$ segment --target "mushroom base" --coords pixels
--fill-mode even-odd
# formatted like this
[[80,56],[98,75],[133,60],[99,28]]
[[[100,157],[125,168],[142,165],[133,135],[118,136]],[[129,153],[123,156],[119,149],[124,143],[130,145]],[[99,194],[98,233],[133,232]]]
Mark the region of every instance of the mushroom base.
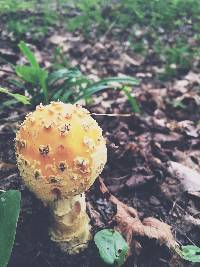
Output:
[[74,198],[58,200],[52,203],[51,204],[52,220],[52,224],[49,230],[50,236],[53,241],[57,243],[61,250],[70,254],[74,254],[78,253],[83,250],[88,246],[88,242],[91,238],[89,220],[89,218],[86,212],[86,208],[85,195],[81,194],[73,197]]

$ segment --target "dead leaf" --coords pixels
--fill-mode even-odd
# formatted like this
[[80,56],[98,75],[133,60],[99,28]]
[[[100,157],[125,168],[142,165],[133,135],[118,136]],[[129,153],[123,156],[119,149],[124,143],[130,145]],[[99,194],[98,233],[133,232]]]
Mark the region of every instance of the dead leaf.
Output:
[[194,91],[195,92],[190,91],[192,92],[186,93],[184,94],[179,97],[176,98],[177,103],[179,101],[183,103],[183,104],[188,102],[190,101],[194,101],[195,104],[199,106],[200,104],[200,96]]
[[149,72],[145,73],[140,72],[136,74],[136,77],[141,78],[145,78],[146,77],[151,78],[152,77],[152,73],[147,73]]
[[190,83],[194,83],[195,82],[199,84],[200,84],[200,75],[197,73],[192,72],[194,71],[190,71],[185,77],[185,79],[189,81]]
[[185,191],[192,192],[199,192],[200,190],[200,175],[197,171],[192,169],[188,167],[183,165],[183,164],[172,161],[169,161],[169,165],[168,170],[172,175],[177,177],[181,182],[185,190]]
[[200,152],[199,150],[195,150],[183,151],[178,150],[174,151],[175,158],[176,158],[178,162],[180,162],[184,165],[194,170],[195,170],[200,173]]
[[189,120],[183,120],[185,121],[178,122],[177,125],[180,131],[185,132],[188,136],[196,138],[199,136],[199,127],[194,124],[195,123]]
[[175,81],[174,86],[176,89],[177,90],[181,90],[182,94],[183,93],[187,92],[188,89],[186,87],[188,86],[189,82],[187,79],[183,79],[185,80],[181,80]]
[[188,192],[189,195],[200,198],[200,192],[192,191]]
[[117,206],[117,212],[114,218],[117,224],[116,228],[125,238],[129,246],[136,241],[138,237],[143,238],[153,239],[161,245],[165,245],[171,248],[175,248],[177,244],[171,232],[171,227],[165,223],[160,221],[157,219],[149,217],[150,218],[145,218],[142,222],[140,219],[137,212],[134,208],[128,206],[120,201],[114,196],[109,192],[102,179],[99,177],[100,187],[101,191],[107,199]]
[[147,176],[143,175],[136,174],[131,176],[127,179],[126,184],[126,186],[129,188],[136,188],[145,184],[153,179],[155,177],[152,175]]
[[155,239],[161,245],[166,245],[170,248],[174,248],[176,246],[176,242],[171,232],[171,226],[170,226],[167,224],[158,220],[158,219],[150,217],[143,219],[142,224],[146,227],[141,227],[141,230],[139,231],[139,235],[142,235],[142,232],[144,237],[147,237],[151,239]]
[[61,45],[59,44],[63,43],[67,41],[67,37],[55,34],[56,35],[54,35],[49,38],[49,42],[55,45]]
[[6,163],[4,162],[0,162],[0,170],[9,171],[17,168],[16,165],[17,164]]
[[93,225],[98,226],[96,227],[103,228],[105,226],[101,219],[101,217],[100,213],[95,210],[90,202],[87,202],[87,209],[89,213],[90,218],[93,223]]
[[142,57],[137,56],[137,57],[135,56],[134,58],[132,55],[132,57],[127,54],[123,53],[121,56],[121,59],[123,63],[124,61],[124,65],[131,64],[129,65],[140,66],[144,60],[144,58]]
[[187,222],[191,223],[191,224],[196,226],[200,228],[200,219],[196,218],[195,218],[192,216],[188,214],[185,216],[184,215],[184,220]]
[[181,135],[177,133],[173,132],[169,134],[165,134],[157,133],[154,135],[154,140],[155,140],[165,147],[174,147],[182,143],[183,139],[182,135]]
[[1,71],[1,68],[0,71],[0,78],[1,78],[6,75],[11,75],[11,74],[13,71],[12,67],[9,65],[4,65],[4,66]]

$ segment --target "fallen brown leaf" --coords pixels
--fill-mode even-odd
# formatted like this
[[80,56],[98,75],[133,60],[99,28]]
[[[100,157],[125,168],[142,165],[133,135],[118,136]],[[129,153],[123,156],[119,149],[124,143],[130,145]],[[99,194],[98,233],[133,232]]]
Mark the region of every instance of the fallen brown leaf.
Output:
[[183,165],[183,164],[172,161],[169,161],[169,165],[168,170],[171,174],[179,179],[183,186],[185,190],[191,194],[191,192],[200,192],[200,174],[195,170]]
[[17,168],[16,165],[16,164],[7,163],[3,162],[0,162],[0,170],[3,170],[7,171],[12,170]]
[[199,134],[200,130],[199,127],[194,124],[195,123],[189,120],[185,120],[177,123],[177,128],[182,132],[186,134],[187,136],[196,138],[198,137],[200,133]]
[[103,222],[101,220],[101,216],[99,212],[97,212],[91,204],[90,202],[87,202],[87,208],[90,215],[90,218],[93,223],[98,227],[103,228],[104,226]]
[[55,34],[56,35],[54,35],[49,38],[49,42],[55,45],[59,45],[67,41],[67,40],[66,36],[63,36]]
[[154,176],[152,175],[146,175],[146,176],[138,174],[134,174],[136,175],[132,175],[127,179],[126,184],[126,186],[129,188],[135,188],[145,184],[146,183],[154,179]]
[[140,219],[137,211],[133,208],[128,206],[120,201],[114,196],[109,192],[102,179],[99,177],[100,187],[101,191],[107,199],[117,206],[117,212],[114,218],[116,222],[116,228],[125,238],[130,248],[131,248],[131,244],[137,243],[137,247],[139,247],[139,243],[136,239],[139,237],[146,238],[154,240],[161,245],[165,245],[171,248],[175,248],[177,244],[171,232],[171,227],[167,224],[156,219],[151,217],[145,218],[142,222]]

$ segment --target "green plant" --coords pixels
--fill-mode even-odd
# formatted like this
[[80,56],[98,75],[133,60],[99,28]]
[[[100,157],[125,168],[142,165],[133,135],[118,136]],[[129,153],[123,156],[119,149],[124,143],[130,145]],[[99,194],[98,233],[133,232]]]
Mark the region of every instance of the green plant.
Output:
[[58,22],[58,18],[57,13],[50,10],[47,11],[42,9],[41,12],[43,13],[39,15],[35,14],[31,14],[28,16],[24,14],[17,13],[16,15],[8,19],[7,23],[6,24],[6,29],[13,34],[16,40],[24,39],[25,38],[29,36],[31,36],[32,40],[36,41],[40,38],[44,38],[49,32],[50,27],[56,26]]
[[[147,56],[149,49],[156,50],[156,46],[158,41],[160,42],[160,53],[156,51],[156,57],[159,57],[165,72],[158,76],[162,80],[170,79],[179,74],[185,73],[191,66],[194,59],[199,52],[198,42],[194,45],[189,44],[184,32],[182,30],[188,26],[192,28],[192,32],[197,33],[199,32],[199,22],[200,2],[197,0],[168,0],[164,1],[152,0],[132,0],[116,1],[79,0],[75,1],[72,1],[73,5],[78,11],[76,15],[67,19],[68,27],[74,30],[79,29],[84,33],[88,34],[93,31],[92,27],[96,26],[97,32],[108,32],[110,25],[118,31],[113,30],[113,34],[118,34],[119,38],[128,32],[129,37],[132,36],[131,40],[131,46],[134,52]],[[172,37],[176,35],[178,30],[180,37],[177,41],[173,41],[172,45],[168,46],[166,40],[166,35],[170,34]],[[138,30],[142,32],[142,37],[137,35]],[[142,40],[147,41],[148,45],[142,43]],[[164,58],[164,61],[161,58]]]
[[180,100],[175,100],[177,99],[170,101],[169,100],[169,104],[170,104],[175,108],[185,109],[188,107]]
[[19,11],[21,10],[25,10],[30,8],[33,7],[34,1],[30,0],[28,1],[8,0],[0,0],[0,13],[13,12]]
[[[46,79],[48,75],[48,72],[40,67],[34,55],[28,47],[25,42],[20,42],[19,47],[21,51],[24,55],[28,61],[30,65],[29,66],[23,65],[17,65],[15,69],[17,74],[20,78],[26,82],[30,83],[33,86],[32,89],[29,89],[29,93],[33,96],[35,96],[39,98],[38,100],[42,99],[41,98],[41,94],[43,94],[43,98],[45,103],[48,103],[49,100],[47,87],[46,84]],[[39,88],[39,90],[35,92],[34,87]]]
[[7,28],[9,32],[13,32],[17,37],[22,38],[25,33],[30,29],[30,25],[31,26],[29,21],[26,21],[26,24],[22,19],[22,21],[13,19],[11,20],[7,23]]
[[0,266],[2,267],[6,267],[8,263],[11,253],[15,237],[16,231],[16,227],[19,215],[20,207],[21,195],[19,191],[15,190],[9,190],[9,191],[1,193],[0,196],[0,249]]
[[9,92],[9,90],[5,88],[0,87],[0,93],[3,93],[8,95],[9,96],[13,97],[16,101],[12,102],[13,103],[20,102],[25,105],[30,104],[29,99],[25,96],[17,93],[13,93]]
[[130,86],[134,86],[139,84],[139,81],[137,79],[130,77],[111,77],[102,79],[97,82],[95,82],[84,75],[77,69],[64,68],[48,73],[48,71],[40,67],[34,55],[28,47],[24,42],[20,42],[19,46],[21,51],[25,56],[29,63],[29,66],[23,65],[18,65],[15,69],[17,74],[20,79],[29,85],[28,93],[31,95],[33,104],[37,104],[41,102],[47,103],[51,100],[60,100],[64,102],[69,102],[74,103],[81,99],[85,99],[87,101],[94,94],[106,89],[122,90],[128,98],[132,108],[133,112],[139,112],[139,108],[135,99],[131,94],[131,90]]
[[192,60],[194,59],[196,52],[196,50],[191,48],[187,43],[187,41],[185,40],[178,39],[174,45],[170,47],[170,46],[164,44],[158,41],[156,43],[155,48],[155,52],[162,60],[164,65],[165,71],[161,74],[159,76],[161,80],[165,80],[173,77],[179,73],[184,73],[184,72],[189,70],[191,66]]
[[63,55],[64,53],[60,47],[56,47],[54,50],[52,61],[52,68],[56,70],[63,68],[68,68],[70,67],[69,60],[65,55]]
[[79,29],[81,29],[86,33],[88,33],[93,25],[96,24],[98,25],[100,29],[104,29],[105,30],[108,24],[106,20],[102,15],[102,10],[105,5],[105,0],[79,0],[73,2],[75,8],[80,13],[76,16],[72,18],[67,20],[67,28],[72,31]]
[[180,251],[178,251],[178,254],[184,259],[191,262],[196,263],[200,263],[200,248],[196,246],[192,245],[185,245],[187,246],[182,246]]
[[61,69],[56,71],[49,75],[47,83],[50,88],[56,88],[56,93],[51,96],[52,99],[55,100],[59,99],[65,102],[70,102],[74,103],[81,99],[85,99],[86,101],[94,94],[106,89],[112,88],[116,90],[122,90],[126,95],[132,107],[133,112],[139,112],[139,108],[135,99],[131,94],[131,87],[125,86],[126,84],[135,86],[139,84],[138,80],[128,77],[113,77],[105,78],[97,82],[94,82],[90,79],[83,75],[79,70],[69,69]]
[[104,262],[110,265],[117,263],[120,267],[125,261],[128,250],[128,246],[126,242],[120,233],[111,229],[105,229],[96,233],[94,237],[94,241],[99,251],[100,256]]
[[[71,0],[66,1],[62,0],[57,0],[55,6],[51,5],[53,0],[48,1],[46,0],[39,2],[35,0],[28,1],[6,0],[0,0],[0,12],[3,13],[17,11],[14,17],[9,15],[6,24],[7,31],[12,32],[17,40],[24,39],[30,35],[33,41],[48,35],[50,27],[53,27],[66,25],[69,30],[74,31],[78,29],[82,32],[87,35],[94,32],[94,27],[97,34],[111,32],[119,37],[126,35],[131,36],[131,46],[134,52],[142,54],[144,56],[148,55],[149,49],[156,50],[156,43],[160,40],[160,53],[156,52],[156,56],[164,57],[164,63],[161,58],[162,67],[166,70],[158,77],[163,80],[171,79],[176,75],[188,70],[197,54],[199,55],[198,37],[199,29],[199,24],[200,4],[199,0],[168,0],[164,1],[152,0],[130,0],[116,1],[94,0]],[[175,36],[178,31],[180,38],[185,39],[178,44],[167,45],[164,37],[168,34]],[[188,44],[187,35],[184,30],[187,26],[191,27],[191,32],[195,34],[193,39],[196,39],[196,44]],[[28,9],[31,15],[21,14],[20,12]],[[63,16],[61,10],[68,12],[70,16]],[[137,35],[138,30],[142,32],[143,38]],[[172,68],[172,64],[176,64],[176,68]],[[62,68],[65,63],[61,62]],[[36,15],[38,10],[40,15]]]
[[[115,26],[124,30],[131,27],[137,23],[141,25],[151,26],[156,29],[159,27],[163,27],[167,30],[171,30],[175,28],[179,27],[185,23],[192,16],[193,20],[198,20],[199,18],[200,5],[198,0],[168,0],[164,1],[152,0],[134,0],[112,1],[109,2],[104,0],[77,0],[72,2],[73,6],[79,11],[76,16],[68,19],[68,25],[72,30],[79,29],[90,30],[93,25],[96,24],[102,29],[106,30],[105,25],[109,25],[111,23],[115,22]],[[105,24],[104,13],[106,9],[106,18],[107,20]]]

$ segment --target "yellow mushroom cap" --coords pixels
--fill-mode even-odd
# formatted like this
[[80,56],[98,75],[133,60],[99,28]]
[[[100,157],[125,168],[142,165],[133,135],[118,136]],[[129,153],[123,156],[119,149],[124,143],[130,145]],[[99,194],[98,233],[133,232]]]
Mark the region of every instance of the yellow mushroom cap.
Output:
[[37,106],[35,111],[27,115],[18,132],[15,139],[17,164],[21,175],[27,187],[32,191],[44,202],[49,202],[57,199],[68,198],[84,192],[91,186],[96,178],[101,172],[107,160],[107,151],[105,141],[102,135],[102,131],[95,120],[91,117],[88,111],[78,105],[66,104],[59,102],[52,102],[51,104],[44,106],[41,104]]

